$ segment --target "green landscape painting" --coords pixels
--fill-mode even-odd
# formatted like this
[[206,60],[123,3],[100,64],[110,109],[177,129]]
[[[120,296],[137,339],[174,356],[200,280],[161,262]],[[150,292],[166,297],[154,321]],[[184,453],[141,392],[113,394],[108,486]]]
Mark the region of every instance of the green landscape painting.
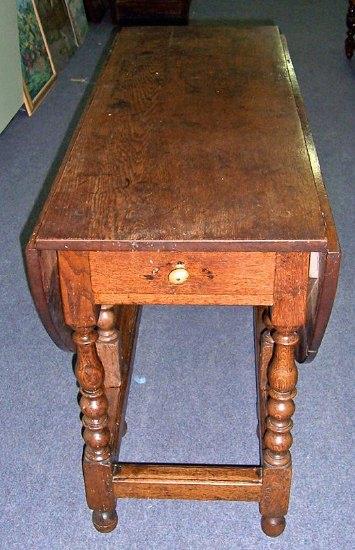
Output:
[[41,92],[50,82],[55,75],[50,59],[43,34],[36,13],[32,0],[16,0],[18,13],[18,21],[20,50],[22,65],[22,70],[25,88],[31,101],[35,102],[36,98]]
[[66,5],[64,0],[35,0],[35,3],[50,52],[55,68],[57,71],[63,68],[71,55],[76,51],[76,43],[74,34]]
[[88,30],[88,24],[86,15],[83,3],[83,0],[65,0],[72,25],[76,39],[77,46],[81,46],[84,41],[86,35]]

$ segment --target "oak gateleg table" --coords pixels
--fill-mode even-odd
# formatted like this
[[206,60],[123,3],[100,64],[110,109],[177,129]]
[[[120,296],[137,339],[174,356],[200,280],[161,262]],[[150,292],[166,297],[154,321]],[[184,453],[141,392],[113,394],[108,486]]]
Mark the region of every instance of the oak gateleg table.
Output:
[[[59,347],[76,352],[76,376],[80,386],[84,444],[83,469],[88,506],[93,510],[93,522],[98,531],[109,532],[117,525],[116,498],[227,499],[259,502],[264,533],[277,537],[284,529],[291,482],[291,430],[297,379],[297,363],[312,359],[319,348],[334,301],[340,260],[339,245],[314,146],[286,43],[276,27],[245,28],[194,26],[129,28],[118,34],[75,133],[26,250],[28,277],[35,304],[48,333]],[[125,416],[140,309],[147,304],[186,305],[245,305],[254,306],[259,418],[260,464],[244,466],[137,464],[113,462],[126,428]]]

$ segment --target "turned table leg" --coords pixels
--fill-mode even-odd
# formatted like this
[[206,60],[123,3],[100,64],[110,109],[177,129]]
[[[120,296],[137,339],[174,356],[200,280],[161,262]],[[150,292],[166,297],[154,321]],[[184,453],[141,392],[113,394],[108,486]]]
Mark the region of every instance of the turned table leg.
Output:
[[117,320],[116,319],[115,307],[112,305],[101,305],[101,308],[98,321],[98,338],[96,345],[99,357],[104,367],[105,373],[105,387],[119,387],[122,381],[121,362],[119,340],[119,333],[116,327]]
[[272,357],[267,370],[267,395],[265,428],[262,455],[263,479],[260,506],[262,530],[269,536],[279,536],[285,528],[285,518],[288,508],[292,471],[290,448],[292,444],[292,417],[295,409],[294,398],[296,394],[297,370],[295,359],[295,349],[299,340],[298,330],[305,322],[309,264],[309,255],[305,253],[280,253],[276,258],[274,304],[270,311],[271,319],[265,314],[264,322],[269,332],[265,333],[273,345]]
[[121,433],[123,437],[127,431],[127,424],[124,418],[117,418],[117,402],[119,398],[120,387],[122,386],[124,375],[124,370],[122,348],[119,331],[117,328],[117,308],[113,305],[101,305],[101,308],[98,321],[98,339],[96,343],[97,352],[104,368],[105,374],[105,386],[106,392],[109,402],[109,426],[111,434],[111,441],[113,448],[117,439],[117,435],[120,428],[120,423],[122,423]]
[[296,394],[297,370],[294,359],[294,349],[298,341],[298,336],[295,332],[284,329],[276,329],[271,333],[275,344],[274,354],[268,370],[268,392],[266,430],[264,436],[264,450],[263,455],[265,492],[264,490],[260,508],[262,515],[262,528],[267,535],[274,536],[281,534],[285,526],[285,516],[287,512],[292,471],[291,466],[291,455],[289,450],[292,444],[292,417],[295,408],[293,400]]
[[65,323],[73,329],[73,339],[77,354],[75,373],[80,386],[81,397],[80,406],[82,411],[83,435],[85,443],[83,458],[83,468],[86,496],[88,505],[93,511],[93,522],[96,529],[102,532],[112,531],[117,526],[116,500],[113,491],[111,454],[110,445],[111,436],[109,426],[109,407],[105,385],[105,372],[96,347],[98,336],[96,328],[98,321],[98,308],[94,300],[91,288],[90,269],[87,254],[83,252],[65,251],[58,255],[60,283]]
[[260,308],[255,308],[254,318],[255,347],[257,376],[256,376],[258,396],[258,435],[261,448],[263,447],[263,441],[265,430],[265,426],[267,414],[267,393],[268,389],[267,380],[267,369],[272,357],[274,345],[274,342],[270,332],[271,326],[268,309]]
[[110,431],[108,427],[108,403],[104,388],[104,370],[96,350],[97,333],[92,326],[85,328],[76,328],[73,337],[77,351],[77,359],[75,371],[80,387],[81,396],[80,405],[83,414],[82,421],[84,429],[83,436],[85,443],[83,462],[84,478],[88,505],[93,511],[93,522],[96,529],[102,532],[108,532],[113,530],[117,524],[116,502],[112,491],[112,477],[110,455]]

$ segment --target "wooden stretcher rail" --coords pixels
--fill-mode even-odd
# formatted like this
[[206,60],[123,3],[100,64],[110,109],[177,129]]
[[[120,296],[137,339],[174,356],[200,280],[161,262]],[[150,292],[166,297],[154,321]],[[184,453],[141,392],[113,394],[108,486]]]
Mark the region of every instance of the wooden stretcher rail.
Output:
[[146,464],[137,464],[121,463],[115,465],[113,477],[114,493],[117,498],[187,499],[200,500],[220,500],[259,501],[261,493],[262,481],[261,468],[256,466],[227,466]]

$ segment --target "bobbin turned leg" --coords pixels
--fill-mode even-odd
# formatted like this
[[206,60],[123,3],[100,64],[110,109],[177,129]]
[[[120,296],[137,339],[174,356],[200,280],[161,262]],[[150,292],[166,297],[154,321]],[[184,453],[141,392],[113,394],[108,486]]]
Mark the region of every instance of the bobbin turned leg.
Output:
[[98,354],[104,368],[105,374],[105,389],[109,404],[109,425],[111,436],[112,451],[115,452],[115,444],[120,429],[121,437],[125,435],[127,431],[127,424],[125,418],[117,415],[117,407],[120,389],[122,385],[124,376],[124,363],[122,349],[122,345],[119,332],[117,328],[117,308],[113,305],[101,305],[98,323],[98,339],[96,345]]
[[262,520],[261,524],[264,532],[270,536],[279,536],[285,528],[285,516],[287,512],[292,471],[290,449],[292,442],[291,430],[292,426],[292,417],[295,408],[293,399],[296,394],[297,370],[294,359],[294,348],[298,341],[298,336],[294,331],[285,329],[277,329],[271,333],[275,344],[274,356],[268,369],[268,381],[269,387],[268,392],[266,430],[264,436],[264,450],[263,454],[264,470],[266,476],[265,483],[271,482],[273,486],[269,493],[265,492],[261,505]]
[[75,373],[80,386],[81,397],[80,406],[83,414],[82,421],[84,429],[83,436],[85,443],[83,458],[83,468],[86,496],[88,505],[93,511],[93,522],[96,529],[102,532],[112,531],[117,526],[116,501],[113,492],[111,455],[110,446],[111,435],[109,427],[108,416],[109,407],[104,384],[105,374],[104,369],[97,352],[96,344],[98,336],[95,328],[98,322],[98,308],[95,304],[91,288],[90,270],[87,253],[81,252],[66,251],[58,254],[59,266],[60,284],[65,321],[74,330],[73,337],[77,354]]
[[261,450],[262,449],[265,430],[265,426],[267,414],[267,369],[273,353],[274,342],[270,334],[271,322],[268,313],[268,309],[258,307],[254,309],[254,328],[255,342],[256,364],[256,377],[258,396],[258,425],[257,434],[259,438]]
[[267,391],[266,418],[262,454],[263,478],[260,506],[262,530],[268,535],[273,537],[281,534],[285,527],[285,518],[288,508],[292,471],[290,448],[292,444],[292,416],[295,410],[294,399],[296,394],[297,372],[295,361],[295,349],[299,339],[297,330],[305,323],[306,304],[308,279],[309,257],[308,253],[277,254],[276,261],[274,298],[274,304],[270,311],[271,319],[264,314],[264,322],[268,330],[265,334],[273,348],[271,360],[267,369]]
[[77,361],[75,371],[80,387],[81,396],[80,405],[83,414],[82,421],[84,427],[83,436],[85,443],[83,466],[87,499],[89,507],[93,509],[92,517],[95,528],[102,532],[108,532],[113,530],[117,524],[116,504],[112,489],[112,476],[110,456],[110,432],[108,426],[108,403],[104,389],[104,369],[98,357],[95,344],[97,339],[97,335],[92,326],[85,328],[76,328],[73,338],[77,348]]

